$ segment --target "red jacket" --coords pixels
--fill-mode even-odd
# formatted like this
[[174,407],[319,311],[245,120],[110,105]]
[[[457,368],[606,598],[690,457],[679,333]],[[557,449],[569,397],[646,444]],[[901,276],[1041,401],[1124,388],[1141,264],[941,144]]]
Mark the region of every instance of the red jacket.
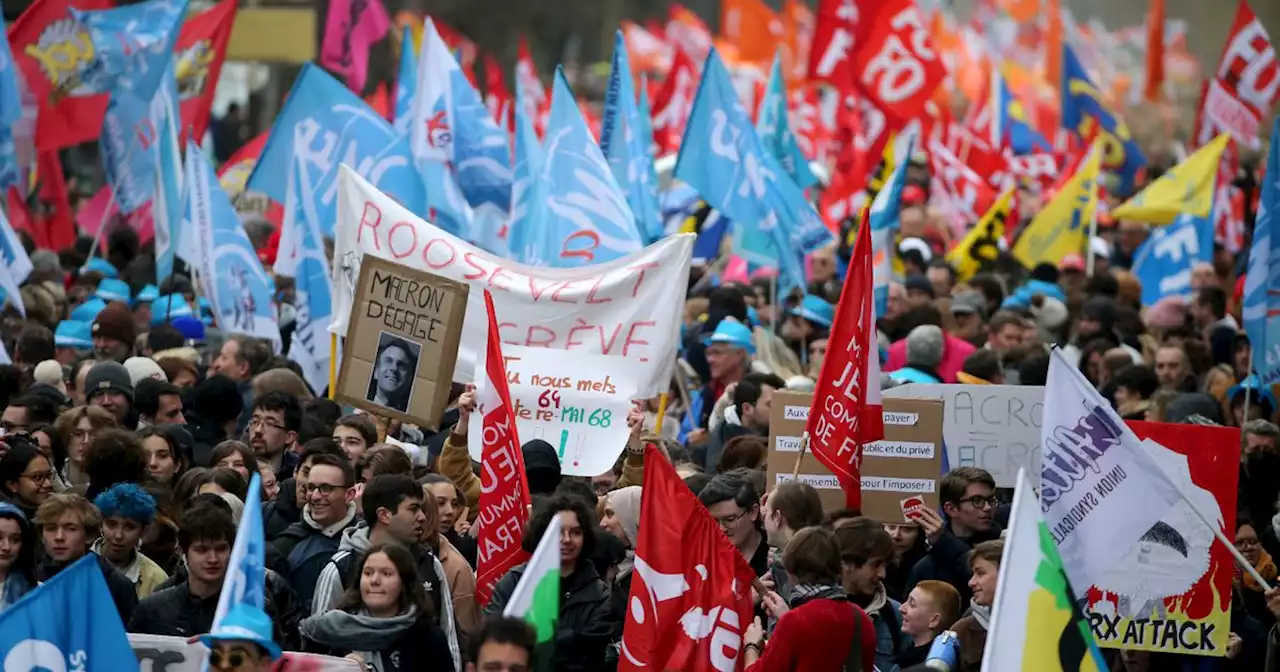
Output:
[[876,648],[876,634],[873,622],[860,608],[847,601],[828,599],[815,599],[785,613],[778,622],[760,658],[748,668],[746,672],[842,672],[847,659],[855,626],[861,628],[862,668],[865,672],[874,671]]

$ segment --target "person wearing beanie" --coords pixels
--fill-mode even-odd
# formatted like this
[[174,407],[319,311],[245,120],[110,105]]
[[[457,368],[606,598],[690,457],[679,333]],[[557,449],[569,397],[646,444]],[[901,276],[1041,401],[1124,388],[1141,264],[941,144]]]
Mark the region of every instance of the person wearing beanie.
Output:
[[38,583],[34,571],[37,542],[30,521],[20,508],[7,502],[0,500],[0,538],[8,542],[6,550],[0,552],[0,612],[37,587]]
[[92,327],[92,336],[95,355],[100,359],[123,363],[132,353],[136,337],[133,316],[127,304],[119,302],[110,302],[94,319]]
[[[137,425],[136,415],[133,411],[134,385],[128,371],[123,364],[113,361],[96,363],[89,371],[85,380],[84,394],[88,405],[101,407],[113,415],[121,427],[133,428]],[[129,423],[129,415],[134,415],[133,421]]]
[[936,371],[943,358],[944,338],[942,330],[934,325],[919,325],[908,334],[906,341],[906,356],[907,366],[896,370],[889,374],[892,379],[902,383],[942,383],[942,378]]
[[37,364],[33,372],[33,379],[36,384],[47,385],[53,387],[65,396],[67,393],[66,385],[63,378],[63,370],[61,365],[55,360],[46,360]]
[[560,482],[562,474],[559,457],[554,447],[549,443],[541,439],[534,439],[524,443],[522,447],[523,456],[529,489],[531,495],[549,495],[553,493]]
[[132,384],[136,387],[142,380],[150,378],[165,382],[168,380],[166,375],[159,365],[152,358],[135,356],[128,359],[124,362],[124,366],[129,373]]

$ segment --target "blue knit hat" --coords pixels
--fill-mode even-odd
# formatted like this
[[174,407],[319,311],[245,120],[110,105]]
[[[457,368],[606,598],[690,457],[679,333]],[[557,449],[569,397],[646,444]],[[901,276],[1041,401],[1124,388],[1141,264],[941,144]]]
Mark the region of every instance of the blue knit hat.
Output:
[[93,297],[72,309],[69,316],[71,320],[91,324],[102,310],[106,308],[107,302],[98,297]]
[[114,278],[104,278],[99,284],[96,291],[96,296],[108,302],[117,301],[128,303],[132,300],[132,293],[129,285],[125,281]]

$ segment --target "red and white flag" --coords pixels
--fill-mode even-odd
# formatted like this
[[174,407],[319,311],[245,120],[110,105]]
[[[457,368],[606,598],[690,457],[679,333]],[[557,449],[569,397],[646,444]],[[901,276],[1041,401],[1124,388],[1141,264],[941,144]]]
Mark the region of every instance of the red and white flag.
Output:
[[652,445],[646,447],[640,521],[632,580],[618,666],[620,672],[680,670],[688,672],[717,672],[739,669],[743,633],[753,617],[752,588],[754,573],[744,558],[658,450]]
[[671,70],[653,101],[653,124],[654,140],[659,149],[659,155],[673,154],[678,151],[691,112],[693,101],[696,95],[699,81],[698,67],[687,53],[682,49],[677,48]]
[[514,100],[506,84],[504,75],[500,66],[492,54],[484,54],[485,92],[484,101],[490,115],[500,127],[513,131],[514,127],[514,119],[513,108]]
[[808,77],[810,81],[828,83],[843,97],[853,93],[855,78],[852,63],[852,57],[856,40],[859,12],[858,3],[854,0],[818,0],[814,32],[809,52]]
[[875,336],[872,247],[869,226],[863,225],[859,229],[830,336],[830,343],[843,343],[846,347],[829,350],[816,385],[806,429],[809,436],[809,448],[815,457],[836,475],[846,496],[846,506],[861,509],[861,483],[860,470],[863,445],[884,438],[879,357]]
[[886,0],[877,3],[864,0],[860,4],[860,22],[858,26],[858,42],[851,61],[851,72],[855,73],[858,88],[888,115],[905,124],[921,115],[924,108],[946,76],[946,67],[935,48],[920,11],[913,0]]
[[203,137],[209,125],[211,110],[217,84],[226,55],[237,7],[237,0],[223,0],[218,4],[186,21],[175,44],[175,76],[177,80],[182,120],[181,134],[190,131],[197,141]]
[[484,360],[486,383],[477,389],[477,413],[481,413],[481,489],[478,512],[477,602],[482,606],[488,603],[494,586],[511,568],[527,560],[530,554],[521,547],[522,532],[527,519],[531,502],[520,443],[514,420],[498,326],[491,294],[485,289],[485,299],[489,323],[487,343]]

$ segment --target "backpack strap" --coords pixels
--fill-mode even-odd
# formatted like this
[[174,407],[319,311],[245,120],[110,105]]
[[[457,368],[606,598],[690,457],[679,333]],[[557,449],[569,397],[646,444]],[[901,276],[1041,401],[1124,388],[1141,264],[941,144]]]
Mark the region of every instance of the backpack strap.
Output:
[[855,623],[846,661],[843,670],[845,672],[863,672],[862,661],[862,646],[861,635],[863,623],[862,618],[870,618],[862,614],[862,610],[855,605],[852,605],[854,609],[854,616]]

